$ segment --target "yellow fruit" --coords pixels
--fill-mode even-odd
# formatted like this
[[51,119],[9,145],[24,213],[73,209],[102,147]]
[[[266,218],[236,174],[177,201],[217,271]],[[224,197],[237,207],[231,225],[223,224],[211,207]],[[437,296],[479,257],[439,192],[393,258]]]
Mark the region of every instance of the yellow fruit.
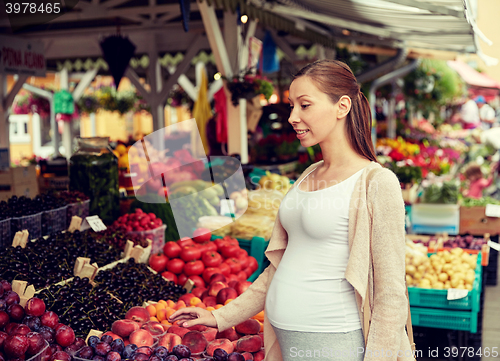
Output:
[[148,305],[146,308],[150,315],[152,317],[156,316],[157,311],[155,306],[153,305]]
[[124,168],[129,169],[129,158],[128,154],[125,154],[121,156],[118,161],[118,167],[120,168]]
[[441,273],[438,275],[438,279],[440,282],[444,282],[448,280],[448,274],[446,273]]
[[115,150],[119,155],[122,155],[126,153],[127,151],[127,149],[125,145],[121,144],[117,145],[117,146]]
[[209,306],[205,309],[208,311],[213,311],[216,309],[214,307],[210,306]]

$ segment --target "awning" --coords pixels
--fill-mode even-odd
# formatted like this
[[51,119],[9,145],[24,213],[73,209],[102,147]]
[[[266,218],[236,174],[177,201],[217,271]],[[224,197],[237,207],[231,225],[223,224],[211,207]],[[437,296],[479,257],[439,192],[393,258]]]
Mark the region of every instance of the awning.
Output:
[[500,89],[500,83],[486,75],[479,72],[464,62],[460,60],[454,61],[448,61],[447,64],[459,74],[466,83],[470,86],[474,87],[487,88]]

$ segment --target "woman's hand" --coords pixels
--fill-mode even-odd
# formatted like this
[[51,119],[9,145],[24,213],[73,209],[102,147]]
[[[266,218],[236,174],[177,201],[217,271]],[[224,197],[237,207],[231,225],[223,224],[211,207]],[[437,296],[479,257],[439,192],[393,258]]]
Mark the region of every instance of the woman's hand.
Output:
[[183,308],[177,311],[170,316],[168,320],[171,324],[176,321],[180,321],[180,326],[185,327],[190,327],[196,325],[204,325],[210,327],[217,327],[217,323],[215,318],[210,311],[208,311],[202,308],[194,307],[196,308]]

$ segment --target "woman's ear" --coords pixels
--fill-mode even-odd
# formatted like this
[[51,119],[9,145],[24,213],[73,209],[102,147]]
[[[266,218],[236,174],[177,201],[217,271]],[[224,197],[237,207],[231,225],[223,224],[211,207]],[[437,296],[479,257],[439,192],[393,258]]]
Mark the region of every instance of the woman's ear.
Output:
[[349,112],[351,109],[352,102],[350,97],[346,95],[343,95],[339,100],[337,104],[338,104],[338,111],[337,115],[339,119],[346,117]]

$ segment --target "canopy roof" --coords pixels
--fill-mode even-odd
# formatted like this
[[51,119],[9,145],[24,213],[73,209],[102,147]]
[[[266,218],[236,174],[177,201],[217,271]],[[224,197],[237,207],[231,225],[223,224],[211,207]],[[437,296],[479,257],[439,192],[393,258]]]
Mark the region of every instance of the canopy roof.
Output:
[[[217,15],[222,21],[224,9],[235,12],[238,7],[240,12],[258,20],[261,26],[277,29],[291,46],[316,43],[329,47],[339,42],[354,41],[359,44],[366,44],[394,48],[402,47],[446,50],[460,52],[477,52],[476,36],[483,36],[475,26],[473,11],[468,6],[476,0],[283,0],[200,0],[216,5]],[[186,34],[182,27],[182,18],[178,0],[79,0],[76,6],[66,14],[48,23],[20,32],[18,36],[43,39],[46,46],[46,58],[61,60],[102,56],[98,41],[104,36],[114,34],[118,30],[128,36],[137,47],[135,55],[146,54],[155,38],[158,52],[175,54],[186,51],[197,34],[205,32],[197,2],[192,1],[189,30]],[[0,33],[10,33],[9,22],[3,11],[0,20]],[[209,50],[208,40],[203,48]]]
[[449,61],[447,62],[450,67],[456,71],[469,86],[484,88],[500,89],[500,83],[486,75],[481,73],[477,71],[466,63],[460,60],[453,61]]

